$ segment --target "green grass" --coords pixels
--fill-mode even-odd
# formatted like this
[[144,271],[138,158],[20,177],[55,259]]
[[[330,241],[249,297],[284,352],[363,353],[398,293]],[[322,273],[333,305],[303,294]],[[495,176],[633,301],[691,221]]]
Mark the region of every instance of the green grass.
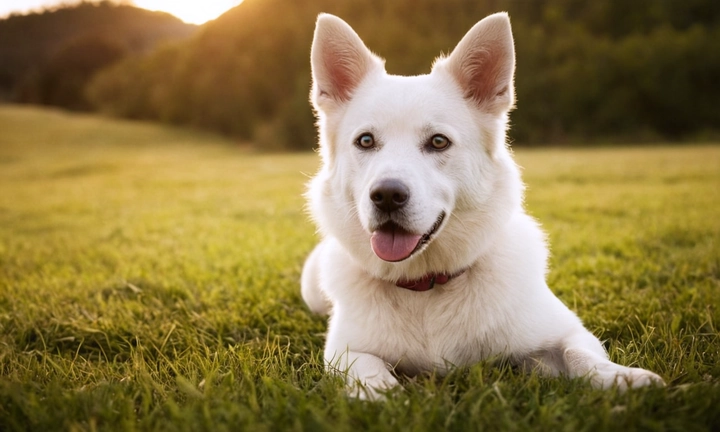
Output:
[[516,150],[528,186],[527,207],[544,225],[553,248],[549,281],[554,291],[579,314],[589,328],[605,342],[614,361],[653,370],[665,377],[668,387],[619,392],[594,390],[580,380],[548,379],[486,364],[456,370],[444,379],[430,375],[403,379],[404,388],[382,404],[346,399],[340,380],[324,373],[321,357],[325,319],[310,315],[300,299],[298,281],[303,260],[317,240],[303,209],[303,184],[319,163],[315,154],[261,155],[229,141],[197,132],[34,109],[0,106],[0,430],[538,430],[718,430],[720,419],[720,146],[650,147]]

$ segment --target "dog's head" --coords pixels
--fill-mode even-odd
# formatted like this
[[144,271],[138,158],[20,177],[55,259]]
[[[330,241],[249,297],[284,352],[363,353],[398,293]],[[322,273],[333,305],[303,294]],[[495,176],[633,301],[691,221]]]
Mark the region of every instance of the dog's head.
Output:
[[475,260],[499,224],[520,204],[522,185],[505,143],[507,114],[514,104],[513,78],[515,63],[513,42],[508,15],[501,13],[484,18],[470,30],[449,56],[437,60],[430,74],[410,77],[393,76],[386,74],[383,61],[368,50],[350,26],[335,16],[324,14],[318,18],[311,55],[313,82],[311,98],[317,114],[323,166],[311,184],[309,195],[312,213],[322,230],[338,239],[357,261],[376,276],[390,279],[415,278],[431,272],[450,272],[460,270]]

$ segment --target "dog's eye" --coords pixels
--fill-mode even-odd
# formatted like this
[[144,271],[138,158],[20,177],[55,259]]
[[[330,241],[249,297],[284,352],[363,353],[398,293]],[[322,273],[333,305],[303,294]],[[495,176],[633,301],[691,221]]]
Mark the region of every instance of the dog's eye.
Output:
[[429,142],[429,146],[434,150],[444,150],[450,146],[450,140],[445,136],[440,134],[436,134],[431,138]]
[[369,149],[375,147],[375,143],[373,135],[369,133],[363,133],[356,141],[356,145],[361,148],[365,149]]

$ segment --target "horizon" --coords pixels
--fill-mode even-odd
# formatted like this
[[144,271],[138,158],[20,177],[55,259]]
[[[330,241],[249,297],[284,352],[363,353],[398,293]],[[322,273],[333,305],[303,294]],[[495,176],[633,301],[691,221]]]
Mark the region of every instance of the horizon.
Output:
[[[147,10],[164,12],[172,15],[184,22],[190,24],[201,25],[218,17],[230,9],[240,4],[243,0],[210,0],[178,2],[171,0],[108,0],[114,3],[127,5]],[[83,0],[9,0],[0,5],[0,19],[6,19],[14,15],[26,15],[82,3]],[[103,0],[84,0],[86,2],[99,2]]]

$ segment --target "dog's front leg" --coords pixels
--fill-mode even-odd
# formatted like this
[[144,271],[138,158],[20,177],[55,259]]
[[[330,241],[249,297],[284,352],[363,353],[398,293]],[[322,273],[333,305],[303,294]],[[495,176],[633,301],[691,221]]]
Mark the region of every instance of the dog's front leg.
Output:
[[610,361],[599,340],[583,327],[563,341],[562,354],[566,374],[571,378],[580,377],[587,377],[594,387],[606,389],[616,384],[619,389],[624,390],[630,387],[634,388],[651,385],[664,385],[662,378],[656,374],[644,369],[623,366]]
[[380,358],[371,354],[353,351],[347,349],[343,351],[327,347],[325,353],[325,358],[328,370],[345,376],[347,389],[350,396],[369,400],[378,400],[383,398],[383,393],[399,384],[397,380],[389,370],[388,365]]

